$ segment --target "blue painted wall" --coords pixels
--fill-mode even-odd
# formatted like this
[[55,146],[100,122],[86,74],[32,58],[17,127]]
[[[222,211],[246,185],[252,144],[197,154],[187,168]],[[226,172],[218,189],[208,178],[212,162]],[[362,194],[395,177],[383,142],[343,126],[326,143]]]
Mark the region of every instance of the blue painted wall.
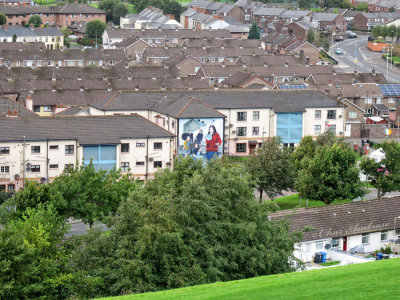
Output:
[[277,134],[281,139],[281,143],[300,143],[302,136],[302,123],[303,123],[302,119],[303,113],[277,113]]
[[83,146],[83,154],[84,162],[83,160],[84,165],[88,165],[91,160],[96,170],[102,169],[105,170],[110,170],[116,167],[116,145],[97,145],[95,146]]

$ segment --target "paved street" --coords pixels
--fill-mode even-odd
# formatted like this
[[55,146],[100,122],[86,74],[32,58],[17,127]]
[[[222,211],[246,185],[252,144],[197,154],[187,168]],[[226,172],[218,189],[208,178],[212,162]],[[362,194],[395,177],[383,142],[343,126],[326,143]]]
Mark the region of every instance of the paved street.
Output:
[[[381,57],[382,53],[378,53],[368,50],[366,46],[369,35],[360,35],[354,39],[346,39],[342,42],[335,42],[331,48],[329,53],[336,59],[339,61],[337,68],[340,72],[351,73],[355,71],[366,73],[370,73],[373,68],[375,69],[377,73],[383,73],[389,82],[394,83],[400,82],[400,68],[389,65],[387,77],[387,69],[386,62]],[[336,48],[342,48],[343,54],[339,55],[335,54]]]

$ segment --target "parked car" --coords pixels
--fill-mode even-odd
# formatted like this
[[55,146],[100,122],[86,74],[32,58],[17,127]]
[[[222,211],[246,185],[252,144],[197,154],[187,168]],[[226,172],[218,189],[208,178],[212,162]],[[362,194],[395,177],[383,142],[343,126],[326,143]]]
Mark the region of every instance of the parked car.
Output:
[[336,48],[335,53],[336,54],[340,55],[344,53],[343,52],[341,48]]
[[357,38],[357,34],[353,32],[352,32],[348,34],[348,38],[352,39],[353,38]]
[[336,42],[340,42],[344,40],[343,36],[336,36],[335,39]]

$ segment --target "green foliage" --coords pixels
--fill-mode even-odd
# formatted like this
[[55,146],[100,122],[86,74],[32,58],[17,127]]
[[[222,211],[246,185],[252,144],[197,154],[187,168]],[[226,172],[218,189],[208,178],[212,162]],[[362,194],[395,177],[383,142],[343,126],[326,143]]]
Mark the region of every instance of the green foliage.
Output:
[[298,234],[289,234],[286,219],[276,223],[268,220],[267,216],[270,209],[267,204],[259,204],[254,200],[252,179],[241,164],[231,165],[215,160],[205,166],[189,157],[175,161],[173,170],[165,169],[157,172],[154,180],[150,181],[140,191],[134,191],[128,199],[122,203],[116,215],[110,223],[111,234],[91,233],[74,254],[71,262],[90,278],[97,278],[101,284],[96,286],[96,293],[88,296],[94,296],[159,290],[218,281],[232,280],[261,275],[292,271],[294,267],[288,262],[293,256],[293,245],[300,238]]
[[314,5],[318,3],[317,1],[313,0],[297,0],[297,4],[299,8],[304,9],[309,9]]
[[376,253],[374,254],[380,253],[387,254],[391,254],[393,253],[392,249],[390,245],[386,245],[388,246],[382,247],[380,249],[373,251]]
[[[117,25],[119,25],[121,16],[125,16],[128,12],[128,9],[125,4],[124,4],[119,0],[101,0],[99,4],[98,8],[103,10],[107,12],[106,18],[107,22],[112,22]],[[103,30],[104,31],[105,27]]]
[[311,28],[310,28],[307,33],[307,41],[312,44],[313,42],[314,44],[315,39],[314,30]]
[[35,209],[27,209],[21,218],[6,223],[0,232],[0,299],[27,299],[46,298],[53,299],[66,298],[68,287],[71,283],[73,276],[67,269],[67,261],[68,257],[60,243],[66,232],[66,228],[63,221],[57,214],[52,206],[45,207],[40,205]]
[[107,25],[99,20],[95,20],[87,23],[85,34],[85,37],[88,38],[92,38],[92,39],[97,37],[98,39],[101,38],[104,31]]
[[367,157],[363,157],[360,164],[360,167],[363,172],[368,178],[369,182],[377,189],[377,197],[380,198],[387,193],[392,191],[399,190],[400,186],[400,146],[394,141],[390,142],[386,141],[381,144],[383,150],[385,154],[385,156],[379,163],[372,158]]
[[369,10],[368,3],[364,2],[360,2],[356,7],[356,10],[359,11],[369,12]]
[[104,217],[111,213],[115,213],[121,201],[127,197],[131,191],[137,188],[138,184],[128,176],[122,176],[120,172],[113,170],[107,173],[105,170],[96,171],[91,164],[87,166],[77,167],[66,172],[59,176],[50,184],[39,184],[35,182],[27,182],[25,189],[19,191],[15,196],[17,212],[21,212],[28,208],[35,207],[41,204],[52,204],[55,208],[60,216],[66,219],[70,217],[81,219],[86,223],[92,225],[95,221],[104,219]]
[[256,155],[251,156],[248,161],[247,166],[249,173],[253,176],[260,194],[260,200],[261,202],[263,190],[265,191],[268,197],[272,200],[284,190],[294,189],[295,169],[291,156],[291,149],[286,147],[281,147],[279,138],[271,138],[264,142],[261,148],[257,150]]
[[376,38],[380,36],[381,28],[383,26],[379,25],[377,25],[373,27],[372,30],[372,36]]
[[386,38],[388,34],[387,26],[381,26],[380,29],[380,36],[383,36],[381,37]]
[[185,9],[184,8],[180,3],[174,0],[130,0],[130,1],[135,7],[138,12],[142,11],[144,9],[149,6],[157,7],[158,8],[162,9],[164,14],[172,14],[176,17],[174,18],[179,21],[180,15]]
[[112,12],[113,22],[115,25],[119,25],[120,23],[120,18],[121,16],[124,17],[127,15],[128,11],[128,9],[126,5],[121,3],[116,3],[116,4],[114,7]]
[[16,42],[17,40],[17,35],[15,34],[13,34],[12,39],[13,42]]
[[260,33],[259,28],[256,22],[254,22],[251,27],[249,32],[248,39],[259,39],[260,37]]
[[7,24],[7,18],[5,14],[0,14],[0,25],[4,25]]
[[35,27],[40,27],[41,23],[42,25],[42,20],[39,15],[35,15],[31,17],[30,17],[28,21],[28,25],[33,25]]
[[322,266],[328,266],[339,265],[340,263],[340,261],[332,261],[323,263],[319,264]]
[[394,13],[396,11],[395,7],[392,6],[392,8],[391,6],[389,12]]
[[392,41],[393,39],[396,35],[396,25],[390,25],[387,29],[388,36],[392,38]]
[[327,204],[331,204],[335,200],[353,199],[363,195],[364,191],[359,178],[359,172],[356,166],[356,155],[349,145],[336,143],[331,146],[317,146],[313,157],[307,156],[301,160],[301,168],[298,174],[296,185],[296,189],[299,193],[301,197],[307,199],[320,200]]

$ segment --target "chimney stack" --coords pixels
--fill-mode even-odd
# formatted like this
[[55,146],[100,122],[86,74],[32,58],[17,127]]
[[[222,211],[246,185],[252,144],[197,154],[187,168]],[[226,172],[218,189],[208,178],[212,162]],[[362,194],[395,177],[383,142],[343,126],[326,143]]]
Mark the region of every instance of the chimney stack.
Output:
[[26,100],[26,108],[31,111],[33,111],[33,100],[30,94],[28,94]]

